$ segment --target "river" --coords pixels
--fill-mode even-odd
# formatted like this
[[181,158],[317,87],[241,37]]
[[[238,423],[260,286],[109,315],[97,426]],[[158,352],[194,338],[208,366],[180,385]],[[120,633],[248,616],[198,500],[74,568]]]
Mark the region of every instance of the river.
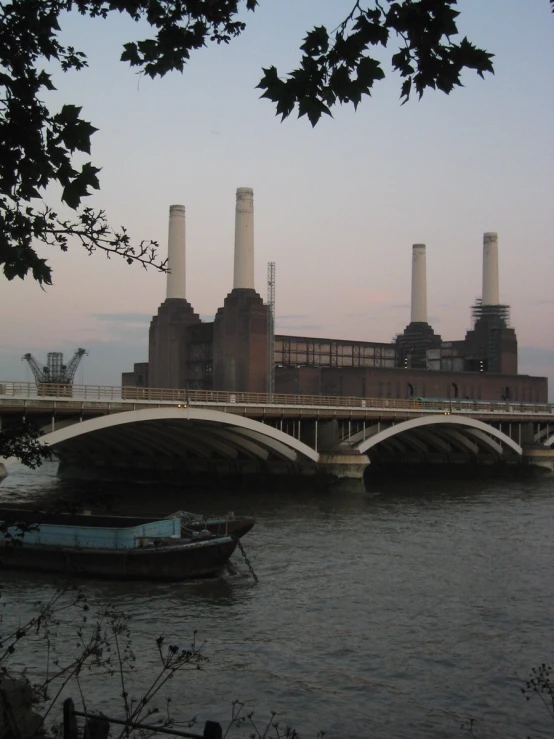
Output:
[[[108,602],[133,614],[131,623],[137,666],[130,683],[136,694],[152,675],[156,659],[155,640],[161,634],[183,645],[190,642],[194,629],[209,660],[201,671],[177,673],[168,690],[183,715],[227,722],[235,699],[245,702],[261,724],[275,710],[281,722],[295,726],[304,739],[314,738],[323,729],[327,739],[365,739],[372,737],[398,739],[466,737],[461,725],[472,717],[477,737],[500,738],[552,735],[554,725],[537,696],[527,703],[520,690],[534,665],[553,659],[554,563],[554,476],[503,479],[379,481],[366,496],[333,491],[279,492],[220,492],[165,490],[144,486],[94,489],[98,497],[90,503],[91,488],[58,482],[53,464],[32,472],[14,464],[0,488],[1,500],[12,503],[19,500],[87,499],[89,507],[111,504],[114,512],[167,513],[180,509],[209,513],[234,512],[256,516],[257,524],[242,542],[261,582],[255,587],[244,562],[235,553],[236,571],[215,580],[174,584],[115,583],[88,581],[84,585],[93,610]],[[51,577],[2,573],[3,627],[33,611],[33,604],[56,587]],[[90,705],[122,715],[114,699],[119,690],[117,681],[90,677],[87,686]],[[37,670],[45,657],[37,652],[25,656],[20,649],[16,658]],[[247,737],[245,728],[231,735]],[[40,649],[33,641],[27,649]]]

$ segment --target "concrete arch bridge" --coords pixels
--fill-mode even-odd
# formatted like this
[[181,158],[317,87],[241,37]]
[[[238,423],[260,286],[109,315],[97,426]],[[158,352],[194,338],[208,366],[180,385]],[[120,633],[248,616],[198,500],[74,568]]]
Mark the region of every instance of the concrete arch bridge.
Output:
[[86,477],[115,478],[166,479],[223,478],[237,476],[316,474],[319,455],[313,448],[283,431],[255,420],[217,410],[186,407],[141,409],[103,416],[70,425],[42,436],[42,441],[50,447],[59,459],[59,476],[81,478]]
[[62,477],[87,477],[168,480],[221,480],[237,477],[257,482],[270,476],[325,478],[361,487],[367,465],[467,463],[514,465],[530,462],[552,468],[554,428],[548,424],[538,430],[532,424],[490,423],[459,413],[420,414],[404,419],[395,417],[372,419],[341,418],[306,411],[284,418],[271,417],[251,418],[245,414],[190,405],[182,406],[146,408],[107,415],[68,425],[44,436],[43,441],[51,447],[60,460],[59,473]]
[[462,415],[445,415],[443,416],[425,416],[398,422],[379,422],[354,431],[350,428],[342,441],[362,454],[367,454],[374,463],[391,464],[421,464],[462,463],[470,461],[477,461],[482,464],[507,463],[519,463],[523,458],[523,446],[504,431],[488,423]]

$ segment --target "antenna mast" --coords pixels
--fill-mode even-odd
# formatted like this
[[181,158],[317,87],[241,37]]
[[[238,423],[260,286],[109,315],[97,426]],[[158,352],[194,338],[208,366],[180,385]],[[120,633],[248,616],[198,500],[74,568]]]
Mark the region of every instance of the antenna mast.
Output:
[[267,393],[272,396],[275,391],[275,371],[274,354],[275,332],[275,262],[268,262],[267,269],[267,302],[269,310],[268,315],[267,348],[268,358],[267,387]]

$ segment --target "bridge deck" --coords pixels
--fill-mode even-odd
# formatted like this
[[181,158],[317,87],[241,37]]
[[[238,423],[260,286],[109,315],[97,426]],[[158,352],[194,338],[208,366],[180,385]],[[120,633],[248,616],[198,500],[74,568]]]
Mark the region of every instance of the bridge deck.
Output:
[[405,399],[273,394],[213,391],[91,386],[38,385],[34,383],[0,382],[0,413],[11,414],[16,413],[70,415],[77,414],[86,417],[155,407],[188,406],[214,409],[254,418],[272,418],[295,417],[328,419],[333,418],[347,419],[406,418],[430,414],[458,414],[481,419],[523,422],[527,420],[535,422],[551,422],[554,418],[554,406],[550,404],[495,402],[476,400],[409,398]]

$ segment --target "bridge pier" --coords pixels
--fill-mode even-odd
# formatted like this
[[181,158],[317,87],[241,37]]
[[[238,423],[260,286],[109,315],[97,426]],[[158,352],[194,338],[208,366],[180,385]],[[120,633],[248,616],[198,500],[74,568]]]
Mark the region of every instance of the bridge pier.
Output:
[[341,445],[331,452],[321,453],[318,466],[321,473],[327,477],[333,478],[335,484],[337,484],[346,491],[365,492],[364,475],[366,469],[370,463],[369,457],[353,449],[347,445]]
[[537,444],[531,445],[523,445],[523,455],[522,459],[524,464],[543,468],[551,472],[554,472],[554,449],[553,449]]

